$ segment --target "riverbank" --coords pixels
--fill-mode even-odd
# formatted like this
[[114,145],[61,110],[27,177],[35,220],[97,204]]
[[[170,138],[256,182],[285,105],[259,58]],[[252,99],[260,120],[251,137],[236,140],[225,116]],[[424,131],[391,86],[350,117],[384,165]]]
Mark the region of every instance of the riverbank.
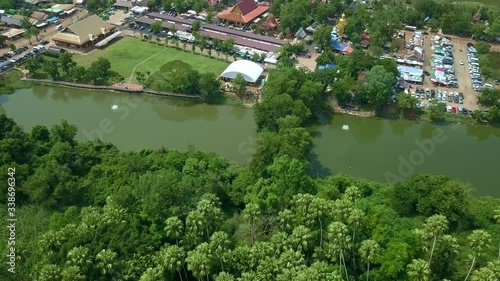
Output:
[[23,89],[27,89],[32,87],[38,83],[34,81],[22,80],[23,75],[20,70],[12,69],[6,72],[5,72],[0,75],[0,94],[13,94],[16,90]]
[[164,92],[148,89],[146,89],[139,85],[131,84],[118,83],[110,86],[106,85],[100,85],[84,84],[62,81],[56,81],[48,79],[38,79],[22,77],[21,80],[35,82],[39,84],[54,85],[70,87],[83,89],[100,90],[104,90],[118,92],[124,92],[132,94],[148,94],[162,96],[174,97],[178,98],[197,99],[201,99],[201,96],[179,94]]

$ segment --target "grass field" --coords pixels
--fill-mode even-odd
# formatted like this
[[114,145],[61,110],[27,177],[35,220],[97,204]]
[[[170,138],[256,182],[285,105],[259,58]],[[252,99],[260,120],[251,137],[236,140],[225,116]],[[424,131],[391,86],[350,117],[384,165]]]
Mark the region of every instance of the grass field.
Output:
[[[230,64],[223,61],[213,58],[206,57],[199,54],[194,54],[190,51],[176,50],[175,48],[139,40],[139,39],[131,37],[125,37],[101,50],[97,49],[86,55],[74,55],[74,58],[78,65],[87,66],[100,57],[107,58],[111,63],[112,70],[116,71],[120,74],[127,80],[133,72],[134,67],[138,66],[135,71],[145,72],[149,70],[153,73],[160,69],[163,64],[173,60],[181,60],[189,64],[195,69],[201,72],[211,72],[219,74]],[[134,77],[131,82],[137,82]],[[156,55],[148,60],[152,55]]]

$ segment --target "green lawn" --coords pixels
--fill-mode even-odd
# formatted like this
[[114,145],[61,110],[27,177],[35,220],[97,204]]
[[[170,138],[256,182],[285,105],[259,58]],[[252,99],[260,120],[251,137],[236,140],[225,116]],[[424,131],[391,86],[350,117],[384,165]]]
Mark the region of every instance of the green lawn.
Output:
[[[211,72],[219,74],[230,64],[223,61],[213,58],[206,57],[198,54],[193,54],[188,46],[189,51],[177,50],[175,48],[139,40],[139,39],[131,37],[125,37],[111,44],[104,49],[96,49],[86,56],[80,55],[74,55],[74,58],[78,65],[86,66],[90,65],[93,61],[100,57],[106,58],[111,62],[112,68],[120,74],[126,79],[128,79],[136,65],[156,54],[153,58],[139,65],[136,69],[136,71],[144,72],[149,70],[153,73],[158,70],[164,64],[173,60],[181,60],[191,65],[195,69],[201,72]],[[135,82],[135,78],[131,81]]]

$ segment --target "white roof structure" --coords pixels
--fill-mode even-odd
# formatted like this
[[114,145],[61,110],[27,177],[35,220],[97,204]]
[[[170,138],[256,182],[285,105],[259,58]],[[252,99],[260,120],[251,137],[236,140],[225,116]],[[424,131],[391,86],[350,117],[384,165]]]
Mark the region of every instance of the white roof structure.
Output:
[[242,74],[244,78],[247,82],[254,83],[258,80],[264,69],[258,64],[248,60],[237,60],[229,65],[220,76],[227,78],[232,79],[236,78],[237,74]]

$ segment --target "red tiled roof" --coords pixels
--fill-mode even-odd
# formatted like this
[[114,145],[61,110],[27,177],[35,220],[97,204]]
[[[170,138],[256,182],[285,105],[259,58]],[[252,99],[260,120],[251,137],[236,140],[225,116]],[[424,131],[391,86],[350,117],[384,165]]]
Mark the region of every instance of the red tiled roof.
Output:
[[351,54],[353,52],[353,48],[351,46],[347,46],[341,51],[344,53]]
[[[255,6],[257,7],[253,10],[245,14],[239,13],[233,13],[235,7],[231,8],[228,9],[222,12],[217,15],[218,18],[233,22],[242,23],[246,24],[252,21],[259,16],[264,13],[269,9],[269,6]],[[254,0],[249,0],[252,1]]]
[[257,5],[254,0],[243,0],[236,4],[236,5],[233,9],[237,7],[238,7],[241,12],[242,15],[244,16],[251,12],[257,8]]

